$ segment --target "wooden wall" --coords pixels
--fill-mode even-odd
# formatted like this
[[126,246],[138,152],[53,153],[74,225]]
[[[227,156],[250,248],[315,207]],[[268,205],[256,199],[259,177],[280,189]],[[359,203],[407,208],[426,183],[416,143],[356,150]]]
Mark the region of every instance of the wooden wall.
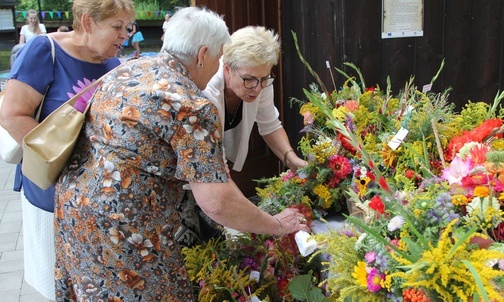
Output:
[[[334,88],[325,61],[329,61],[331,65],[349,72],[352,70],[343,67],[343,62],[352,62],[361,69],[367,86],[379,86],[385,89],[387,76],[391,76],[393,93],[398,93],[410,76],[415,75],[415,82],[419,87],[429,83],[439,68],[442,60],[445,59],[445,66],[440,76],[433,86],[433,90],[439,92],[451,86],[450,100],[456,104],[458,109],[469,100],[492,102],[498,90],[503,90],[504,0],[424,0],[424,37],[381,39],[381,21],[382,1],[356,0],[282,0],[282,14],[281,23],[283,42],[284,104],[291,97],[303,98],[302,88],[315,81],[308,73],[297,56],[290,30],[297,33],[303,55],[321,77],[328,88]],[[302,127],[302,122],[296,110],[285,110],[285,125],[291,138],[295,140],[301,136],[298,132]],[[337,87],[344,81],[333,69]]]
[[[279,30],[280,24],[280,0],[193,0],[193,5],[201,6],[205,6],[224,16],[224,19],[229,28],[231,33],[240,28],[250,25],[258,25],[271,29],[280,34]],[[278,159],[269,148],[257,131],[257,127],[255,127],[251,135],[247,160],[241,172],[231,171],[231,176],[246,197],[251,197],[256,195],[255,188],[258,186],[255,180],[266,177],[271,177],[279,174],[283,167]],[[283,104],[282,90],[283,74],[281,71],[282,62],[272,69],[276,77],[274,84],[275,94],[275,104],[281,113]],[[297,141],[294,141],[293,146],[297,146]]]

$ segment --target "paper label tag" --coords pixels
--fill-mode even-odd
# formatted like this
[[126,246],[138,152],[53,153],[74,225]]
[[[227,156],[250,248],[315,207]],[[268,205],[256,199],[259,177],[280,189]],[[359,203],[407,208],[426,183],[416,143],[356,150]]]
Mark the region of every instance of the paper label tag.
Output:
[[411,114],[409,113],[411,112],[415,109],[412,105],[408,105],[408,106],[405,111],[405,115]]
[[432,84],[426,84],[425,86],[424,84],[422,91],[423,93],[427,93],[427,92],[431,91],[432,87]]
[[391,149],[396,150],[405,138],[408,133],[408,130],[404,128],[401,128],[395,135],[388,144],[388,145]]
[[310,238],[310,234],[304,231],[300,230],[295,235],[295,240],[296,242],[301,255],[305,257],[309,255],[314,252],[317,247],[317,243],[314,239]]
[[249,278],[251,280],[256,280],[254,281],[259,282],[260,278],[260,272],[256,271],[251,271]]

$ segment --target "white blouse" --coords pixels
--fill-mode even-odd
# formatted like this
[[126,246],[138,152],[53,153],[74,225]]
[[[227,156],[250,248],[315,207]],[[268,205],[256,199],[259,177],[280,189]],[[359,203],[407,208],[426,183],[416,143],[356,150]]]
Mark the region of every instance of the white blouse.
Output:
[[[20,34],[25,36],[25,43],[26,43],[31,39],[37,35],[33,32],[29,30],[29,25],[23,25],[21,29]],[[39,27],[42,34],[46,34],[47,32],[45,25],[39,23]]]

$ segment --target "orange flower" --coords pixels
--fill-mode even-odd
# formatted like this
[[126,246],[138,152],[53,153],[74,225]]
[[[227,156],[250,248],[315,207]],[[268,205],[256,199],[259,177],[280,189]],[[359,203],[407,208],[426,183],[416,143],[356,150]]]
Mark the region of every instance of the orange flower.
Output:
[[479,197],[484,198],[490,196],[490,190],[488,187],[482,186],[476,186],[474,189],[473,195],[476,197]]
[[345,103],[344,107],[348,109],[348,111],[352,112],[357,110],[359,106],[359,105],[358,101],[354,100],[347,100]]

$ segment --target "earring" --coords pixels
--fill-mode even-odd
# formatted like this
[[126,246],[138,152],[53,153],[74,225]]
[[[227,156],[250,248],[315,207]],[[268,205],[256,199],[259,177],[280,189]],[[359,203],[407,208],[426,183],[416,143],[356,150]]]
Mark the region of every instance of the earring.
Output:
[[198,62],[196,66],[198,66],[196,67],[200,69],[204,68],[204,67],[203,63],[199,62],[199,64]]

